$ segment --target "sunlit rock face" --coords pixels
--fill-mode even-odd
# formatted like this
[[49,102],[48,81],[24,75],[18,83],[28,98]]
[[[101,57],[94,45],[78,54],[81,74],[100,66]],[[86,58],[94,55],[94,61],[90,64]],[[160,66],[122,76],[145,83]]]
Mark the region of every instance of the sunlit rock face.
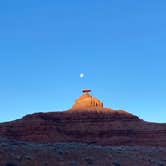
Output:
[[75,101],[74,105],[72,107],[73,111],[75,109],[79,110],[86,109],[94,109],[94,110],[103,108],[103,103],[99,100],[91,96],[89,93],[91,90],[83,90],[82,92],[84,93],[77,99]]

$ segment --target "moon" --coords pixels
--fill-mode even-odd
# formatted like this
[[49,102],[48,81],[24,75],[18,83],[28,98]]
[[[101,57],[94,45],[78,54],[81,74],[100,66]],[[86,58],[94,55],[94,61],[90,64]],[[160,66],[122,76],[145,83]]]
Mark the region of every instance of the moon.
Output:
[[84,78],[84,73],[80,73],[80,78]]

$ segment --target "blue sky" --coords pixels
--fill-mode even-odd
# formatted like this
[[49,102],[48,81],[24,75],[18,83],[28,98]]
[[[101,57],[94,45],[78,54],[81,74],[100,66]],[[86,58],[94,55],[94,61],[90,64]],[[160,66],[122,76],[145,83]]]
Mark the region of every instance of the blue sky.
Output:
[[[0,108],[0,122],[2,122],[16,119],[28,114],[36,112],[61,111],[71,107],[75,99],[81,95],[81,89],[86,88],[92,89],[92,94],[96,97],[103,101],[105,106],[115,109],[123,109],[134,114],[147,121],[160,122],[166,122],[166,19],[166,0],[148,0],[144,1],[128,0],[82,1],[70,0],[72,1],[63,0],[58,2],[51,0],[46,1],[32,0],[26,1],[16,0],[0,1]],[[79,78],[79,74],[83,72],[85,76],[84,80]]]

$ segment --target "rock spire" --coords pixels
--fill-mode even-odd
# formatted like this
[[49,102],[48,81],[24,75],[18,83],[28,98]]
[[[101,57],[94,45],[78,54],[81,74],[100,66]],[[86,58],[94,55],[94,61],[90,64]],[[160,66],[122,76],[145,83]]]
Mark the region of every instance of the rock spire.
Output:
[[90,109],[88,108],[92,109],[90,108],[98,109],[103,108],[103,103],[99,100],[96,98],[93,97],[88,93],[92,91],[88,89],[85,89],[81,91],[84,93],[77,99],[75,101],[74,106],[73,104],[72,109]]

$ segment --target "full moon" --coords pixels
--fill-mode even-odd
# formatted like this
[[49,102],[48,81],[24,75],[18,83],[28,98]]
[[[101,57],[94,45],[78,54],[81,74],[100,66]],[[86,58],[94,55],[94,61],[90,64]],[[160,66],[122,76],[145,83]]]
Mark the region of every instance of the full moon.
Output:
[[80,78],[84,78],[84,73],[81,73],[80,76]]

